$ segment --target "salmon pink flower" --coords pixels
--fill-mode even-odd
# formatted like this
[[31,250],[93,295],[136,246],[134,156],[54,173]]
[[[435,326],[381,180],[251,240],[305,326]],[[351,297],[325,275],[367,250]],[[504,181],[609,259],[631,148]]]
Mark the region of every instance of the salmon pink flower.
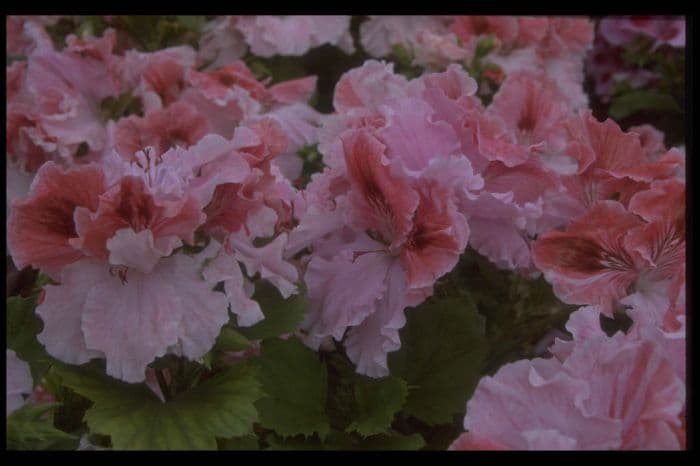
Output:
[[209,133],[207,120],[197,112],[196,108],[184,102],[178,101],[161,110],[155,110],[142,117],[134,115],[125,118],[121,118],[111,130],[115,148],[119,154],[127,160],[132,160],[137,152],[145,150],[149,146],[155,149],[154,153],[155,157],[161,155],[171,148],[176,147],[188,148],[196,143],[205,135]]
[[77,228],[74,218],[75,209],[81,207],[88,212],[95,212],[99,204],[99,197],[106,189],[106,179],[100,168],[95,165],[87,165],[70,169],[64,169],[52,162],[47,162],[39,170],[32,184],[28,197],[14,200],[8,220],[8,249],[18,269],[31,265],[44,271],[57,280],[63,267],[81,258],[85,255],[71,245],[70,241],[78,237]]

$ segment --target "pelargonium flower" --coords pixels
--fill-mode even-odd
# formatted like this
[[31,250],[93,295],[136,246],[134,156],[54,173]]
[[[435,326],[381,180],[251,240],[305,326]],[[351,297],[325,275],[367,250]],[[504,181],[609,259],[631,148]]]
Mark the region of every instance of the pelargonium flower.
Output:
[[53,24],[59,20],[60,16],[24,16],[10,15],[6,17],[6,33],[7,35],[6,52],[8,56],[24,56],[29,55],[36,49],[53,49],[53,45],[51,39],[43,27],[47,25]]
[[668,158],[650,160],[641,144],[640,137],[636,132],[623,132],[614,120],[608,119],[601,123],[594,118],[590,110],[583,110],[565,122],[568,144],[565,152],[577,161],[578,167],[576,173],[562,176],[561,180],[565,188],[565,193],[580,205],[580,213],[600,200],[616,198],[626,206],[636,192],[646,189],[653,180],[675,176],[677,169],[684,163],[680,157],[674,157],[671,153]]
[[138,96],[141,100],[146,113],[162,108],[178,100],[186,86],[185,77],[186,71],[196,65],[196,53],[190,46],[176,46],[150,53],[133,50],[126,51],[124,55],[124,63],[121,77],[124,91],[130,90],[134,96]]
[[567,141],[564,124],[571,115],[572,104],[566,101],[555,86],[532,72],[516,73],[507,81],[486,110],[475,96],[476,82],[457,65],[450,65],[444,73],[430,73],[410,81],[393,73],[392,66],[369,60],[362,66],[343,75],[337,85],[334,100],[337,113],[326,118],[319,135],[319,146],[326,164],[341,173],[345,170],[338,135],[349,128],[365,128],[373,132],[387,147],[387,157],[397,158],[412,176],[418,176],[433,159],[454,156],[466,158],[484,183],[471,188],[472,195],[457,194],[459,211],[468,218],[471,229],[470,244],[500,267],[534,271],[530,256],[530,237],[565,224],[581,210],[573,199],[562,194],[561,175],[576,173],[578,162],[566,153]]
[[663,44],[667,44],[673,47],[685,47],[685,19],[677,17],[662,17],[636,16],[634,17],[612,17],[602,19],[600,23],[600,34],[611,44],[617,46],[628,44],[639,35],[647,36],[655,39],[654,49]]
[[243,33],[234,27],[238,20],[237,16],[226,15],[217,17],[206,23],[202,29],[202,34],[200,38],[198,49],[198,56],[201,62],[206,64],[205,69],[216,69],[238,60],[246,54],[248,48]]
[[93,164],[68,169],[64,169],[53,162],[46,162],[39,170],[31,186],[28,197],[14,200],[8,220],[8,249],[18,269],[31,265],[44,271],[55,279],[59,279],[61,268],[80,259],[84,255],[70,244],[70,240],[77,237],[76,226],[73,219],[74,210],[78,207],[83,207],[91,211],[96,211],[99,201],[99,197],[106,189],[105,177],[101,169]]
[[132,160],[136,153],[148,147],[154,148],[154,156],[161,155],[171,148],[176,147],[188,148],[196,143],[209,132],[209,124],[206,118],[199,113],[196,108],[185,102],[177,101],[161,110],[154,110],[141,117],[134,115],[120,119],[116,124],[108,127],[111,133],[110,137],[114,142],[114,147],[121,156],[128,160]]
[[655,285],[671,280],[685,258],[685,183],[680,179],[654,181],[651,189],[637,193],[633,196],[628,210],[616,201],[599,201],[583,215],[572,222],[565,231],[550,231],[540,236],[533,246],[533,256],[536,264],[544,273],[547,280],[553,283],[555,293],[566,302],[577,304],[599,304],[603,312],[610,315],[619,300],[634,292],[649,292]]
[[457,16],[451,26],[452,30],[466,47],[474,48],[478,39],[484,36],[493,36],[498,40],[500,47],[509,48],[513,46],[518,36],[519,30],[519,26],[518,19],[514,17],[500,16]]
[[[230,142],[217,135],[208,135],[188,149],[177,147],[156,156],[151,146],[128,161],[115,152],[106,157],[101,165],[92,164],[66,170],[50,163],[41,167],[29,199],[15,201],[10,219],[10,250],[18,265],[32,264],[51,274],[58,284],[46,286],[44,298],[35,311],[44,320],[44,329],[37,337],[54,357],[69,363],[80,364],[96,357],[106,358],[108,374],[129,382],[143,381],[147,364],[170,351],[194,359],[202,356],[214,342],[222,325],[228,321],[228,303],[237,310],[241,296],[212,291],[217,282],[201,274],[216,240],[211,239],[211,248],[193,256],[175,250],[186,244],[194,245],[195,231],[207,221],[206,209],[219,185],[243,183],[255,171],[265,174],[255,154],[241,152],[237,138]],[[286,235],[281,235],[264,248],[254,248],[252,242],[257,236],[275,236],[278,218],[276,211],[261,204],[244,212],[242,222],[256,227],[247,236],[227,239],[226,249],[233,259],[218,268],[220,274],[240,273],[238,262],[244,263],[249,275],[259,274],[279,287],[286,296],[296,291],[296,269],[281,259]],[[242,134],[255,133],[250,129],[240,128]],[[269,189],[266,195],[271,198],[275,192]],[[235,197],[225,201],[235,204]]]
[[558,341],[551,350],[555,358],[523,360],[505,365],[493,376],[483,377],[468,404],[464,425],[468,432],[461,435],[449,449],[509,449],[556,450],[589,449],[681,449],[685,445],[683,423],[685,399],[685,382],[674,372],[672,357],[657,341],[641,338],[634,333],[624,334],[619,332],[612,337],[605,335],[599,324],[599,311],[592,306],[573,313],[566,327],[573,335],[573,342]]
[[[473,174],[467,158],[447,158],[428,161],[421,167],[420,148],[402,160],[404,145],[394,145],[394,151],[390,152],[392,137],[385,143],[365,129],[347,130],[341,137],[343,156],[347,172],[339,177],[345,179],[340,192],[325,194],[332,199],[328,215],[323,206],[311,205],[290,238],[296,249],[309,245],[314,248],[304,277],[312,307],[301,326],[315,343],[330,335],[340,340],[348,329],[345,343],[349,357],[357,364],[359,372],[375,377],[387,374],[386,354],[399,348],[398,331],[405,323],[403,311],[406,306],[418,304],[431,294],[434,282],[454,267],[467,242],[469,231],[466,221],[457,209],[455,191],[470,185]],[[331,178],[328,187],[339,184],[332,169],[316,177],[315,184],[327,177]],[[362,277],[361,292],[347,286],[348,277]],[[304,235],[307,241],[299,241],[297,235]],[[328,222],[316,216],[328,216]],[[420,169],[416,172],[407,168]]]
[[152,144],[159,153],[176,144],[186,147],[195,143],[205,134],[212,133],[231,138],[236,127],[242,124],[247,126],[268,118],[276,120],[281,126],[288,140],[287,150],[275,158],[275,164],[287,178],[294,180],[300,175],[303,163],[296,152],[303,147],[317,143],[320,114],[307,104],[316,86],[316,77],[312,76],[287,81],[268,86],[267,81],[259,81],[243,62],[237,58],[201,69],[196,53],[190,46],[178,46],[151,53],[127,51],[124,58],[125,65],[121,77],[123,90],[140,99],[144,110],[144,116],[132,115],[108,124],[109,136],[108,153],[114,148],[128,158],[136,151]]
[[231,63],[243,57],[249,49],[251,54],[263,57],[270,57],[275,55],[294,56],[303,55],[311,49],[326,44],[334,45],[349,54],[354,52],[354,44],[349,30],[350,16],[273,16],[219,16],[205,24],[199,45],[198,54],[208,71]]
[[[449,18],[429,15],[421,16],[371,16],[360,25],[360,41],[363,48],[368,54],[375,58],[386,57],[392,53],[393,47],[397,45],[409,50],[415,50],[416,55],[419,55],[418,48],[434,49],[433,41],[438,40],[457,45],[456,35],[449,33],[448,26]],[[420,52],[437,60],[442,59],[440,51],[450,52],[454,48],[442,46],[437,49],[435,54]],[[418,58],[423,64],[428,65],[430,61],[424,61]]]
[[32,393],[33,382],[28,364],[18,358],[14,351],[7,349],[6,354],[6,415],[8,416],[21,407],[25,402],[23,395],[28,395]]
[[234,26],[242,33],[253,54],[265,57],[276,55],[302,55],[312,48],[327,44],[336,45],[346,53],[354,53],[354,46],[349,29],[350,21],[350,16],[305,16],[301,15],[287,16],[267,16],[240,16]]
[[[543,18],[488,16],[380,16],[371,17],[360,25],[361,44],[370,55],[378,58],[390,55],[397,44],[405,48],[414,56],[413,64],[423,66],[433,71],[443,69],[451,63],[462,62],[466,65],[476,56],[478,47],[481,62],[498,68],[485,73],[502,73],[506,75],[519,71],[537,72],[544,69],[550,75],[563,94],[578,108],[587,105],[587,97],[583,89],[583,61],[586,50],[591,46],[593,39],[592,22],[585,18]],[[479,48],[481,42],[489,46]]]
[[69,38],[67,47],[60,52],[47,48],[35,49],[29,57],[19,87],[13,90],[7,109],[7,126],[8,136],[6,147],[10,158],[25,170],[34,171],[45,161],[54,160],[70,165],[80,161],[98,159],[105,147],[106,135],[99,111],[100,102],[106,97],[118,95],[120,84],[117,72],[119,59],[110,53],[116,39],[114,30],[108,30],[102,38],[87,41]]

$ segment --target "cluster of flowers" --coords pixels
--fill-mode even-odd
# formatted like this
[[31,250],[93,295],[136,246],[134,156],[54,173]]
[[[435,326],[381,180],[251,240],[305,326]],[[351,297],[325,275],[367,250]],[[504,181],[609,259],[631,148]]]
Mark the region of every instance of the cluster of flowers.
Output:
[[[484,74],[498,86],[504,77],[515,71],[544,71],[570,99],[577,106],[586,106],[588,99],[583,90],[583,58],[593,39],[593,26],[591,21],[585,18],[512,17],[504,16],[402,16],[396,17],[376,16],[360,25],[362,47],[373,57],[385,57],[391,54],[396,46],[403,47],[413,58],[411,63],[432,70],[442,69],[450,63],[461,62],[469,66],[477,56]],[[486,87],[479,92],[488,91]]]
[[[105,357],[109,375],[131,382],[144,381],[146,365],[168,351],[198,359],[210,349],[228,316],[229,303],[241,326],[251,325],[263,318],[259,305],[252,299],[253,285],[241,272],[240,262],[250,278],[258,274],[276,285],[284,297],[296,292],[297,269],[281,257],[292,225],[292,208],[297,192],[272,159],[312,142],[318,113],[305,103],[316,85],[314,76],[266,87],[239,61],[213,71],[197,71],[195,50],[182,46],[151,53],[128,50],[122,55],[114,53],[115,35],[110,29],[100,38],[81,39],[71,35],[64,50],[56,52],[49,42],[35,42],[27,59],[8,66],[7,145],[8,178],[31,180],[28,194],[10,192],[8,248],[18,269],[30,265],[46,273],[59,284],[46,286],[36,311],[45,323],[39,339],[53,356],[70,363],[83,363],[94,357]],[[133,115],[106,121],[99,112],[101,103],[127,93],[141,98],[144,116]],[[211,290],[215,284],[224,281],[224,293]],[[267,244],[256,248],[255,238],[266,238]]]
[[[685,153],[664,147],[663,135],[648,125],[623,131],[613,120],[597,121],[588,108],[583,87],[583,57],[594,36],[588,19],[479,17],[377,17],[360,24],[361,44],[372,56],[386,56],[395,44],[410,47],[417,63],[429,68],[422,76],[409,80],[383,61],[370,60],[343,75],[334,89],[334,113],[322,116],[305,103],[316,85],[313,77],[270,85],[258,81],[241,61],[233,43],[244,43],[256,55],[299,54],[324,42],[352,50],[347,17],[332,20],[224,17],[208,23],[200,51],[180,46],[152,53],[114,51],[115,37],[109,29],[102,38],[70,38],[60,53],[27,21],[21,34],[31,39],[26,60],[8,66],[8,178],[32,180],[27,195],[19,186],[8,217],[8,246],[17,267],[37,267],[58,283],[46,287],[36,311],[45,323],[39,339],[57,359],[76,364],[98,357],[106,359],[108,374],[129,382],[145,381],[149,362],[169,352],[197,360],[211,348],[230,310],[244,327],[265,317],[252,297],[255,275],[272,282],[286,298],[297,291],[296,280],[302,280],[311,303],[298,332],[308,345],[317,349],[333,339],[341,342],[360,373],[375,377],[388,375],[387,354],[399,348],[405,308],[420,305],[469,245],[500,268],[534,276],[543,273],[562,302],[584,306],[566,324],[574,339],[557,341],[549,350],[553,357],[515,362],[482,379],[468,405],[465,430],[452,449],[681,448],[685,447]],[[503,71],[499,89],[487,106],[479,99],[477,82],[457,62],[469,61],[485,37],[496,40],[486,59]],[[293,186],[300,169],[294,151],[316,142],[326,167],[301,191]],[[144,113],[106,121],[99,113],[100,103],[127,93],[141,99]],[[600,316],[615,317],[621,310],[634,320],[631,328],[610,337],[601,329]]]
[[617,84],[623,83],[635,89],[650,87],[658,83],[660,77],[658,72],[651,69],[647,66],[634,66],[624,61],[623,57],[626,50],[639,40],[646,40],[650,42],[652,52],[663,46],[668,46],[671,50],[685,48],[685,22],[682,18],[634,17],[601,18],[594,43],[594,48],[588,60],[587,69],[593,77],[595,85],[595,93],[605,102],[609,101],[614,92]]

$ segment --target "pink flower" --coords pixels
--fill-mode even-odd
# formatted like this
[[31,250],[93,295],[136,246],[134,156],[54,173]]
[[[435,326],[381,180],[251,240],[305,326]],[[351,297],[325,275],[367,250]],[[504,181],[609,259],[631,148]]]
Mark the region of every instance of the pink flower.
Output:
[[[313,251],[304,276],[312,306],[302,325],[312,346],[330,335],[339,341],[347,331],[345,345],[349,356],[357,365],[360,373],[376,377],[388,374],[386,354],[400,347],[398,332],[406,322],[402,312],[406,306],[418,304],[430,295],[435,281],[454,267],[468,240],[469,228],[456,203],[457,192],[474,184],[471,166],[466,158],[446,155],[420,161],[426,165],[418,172],[406,172],[402,158],[405,146],[398,145],[399,137],[383,143],[367,129],[349,129],[341,135],[341,150],[346,169],[331,169],[318,176],[312,183],[307,194],[307,207],[299,225],[291,235],[292,252],[309,243]],[[346,284],[350,276],[361,277],[364,284],[349,289]],[[393,144],[395,152],[389,156],[389,144]]]
[[440,184],[447,180],[450,175],[447,170],[456,166],[447,166],[433,178],[424,178],[418,182],[416,187],[419,197],[412,228],[408,233],[400,256],[402,265],[406,272],[407,287],[414,289],[428,288],[432,295],[432,287],[436,280],[453,269],[466,245],[470,230],[464,217],[458,210],[452,198],[455,186]]
[[73,242],[76,248],[81,249],[91,256],[106,260],[115,265],[122,265],[149,272],[161,257],[167,256],[184,241],[192,244],[194,231],[205,219],[194,199],[186,198],[175,202],[158,199],[149,192],[143,179],[131,176],[127,176],[121,179],[120,183],[109,190],[101,197],[99,205],[95,212],[90,212],[85,209],[77,209],[75,216],[79,239]]
[[[672,280],[685,258],[685,183],[676,179],[654,181],[649,190],[639,192],[632,197],[628,211],[620,204],[613,201],[600,201],[585,214],[571,223],[565,232],[552,231],[540,236],[532,248],[536,265],[543,270],[547,279],[554,284],[554,290],[563,301],[578,304],[599,304],[603,313],[610,314],[616,302],[633,292],[632,285],[640,298],[655,300],[651,296],[659,292],[654,290],[660,283]],[[668,306],[664,297],[659,304],[650,304],[650,312],[659,313],[658,308]]]
[[8,222],[8,249],[18,269],[31,265],[44,271],[55,279],[59,278],[62,267],[82,258],[84,254],[71,246],[70,241],[78,236],[77,230],[73,215],[76,208],[81,207],[90,212],[97,211],[99,196],[106,190],[106,182],[102,171],[96,165],[88,165],[66,170],[49,161],[41,167],[32,184],[28,198],[14,200]]
[[630,210],[646,220],[645,224],[630,231],[627,240],[628,247],[643,257],[650,265],[640,278],[640,282],[637,287],[637,291],[644,291],[646,284],[672,280],[680,267],[684,264],[686,255],[685,182],[675,179],[657,181],[652,184],[650,189],[635,194],[630,203]]
[[354,48],[349,30],[350,16],[299,16],[241,16],[236,23],[235,27],[242,33],[253,54],[265,57],[270,57],[274,55],[303,55],[310,49],[327,43],[337,46],[347,53],[354,53]]
[[390,55],[394,45],[400,45],[405,48],[412,49],[419,35],[425,32],[438,34],[447,32],[446,22],[444,18],[422,15],[424,16],[371,16],[360,25],[360,41],[364,50],[373,57],[384,57]]
[[7,38],[6,51],[8,56],[23,56],[30,55],[33,51],[43,49],[53,50],[53,45],[51,39],[45,30],[43,25],[48,25],[57,21],[60,17],[54,16],[6,16],[6,22]]
[[559,55],[574,54],[581,55],[591,48],[593,40],[594,34],[593,22],[588,18],[582,17],[578,18],[572,17],[553,17],[549,19],[549,28],[541,46],[541,49],[545,55]]
[[114,31],[108,31],[103,38],[88,42],[72,40],[61,53],[50,50],[37,50],[29,57],[24,81],[20,89],[14,92],[14,98],[8,108],[8,136],[7,147],[11,157],[30,170],[34,170],[44,161],[53,159],[72,164],[80,160],[98,159],[106,143],[106,135],[99,111],[100,101],[109,96],[116,96],[119,92],[120,83],[116,71],[120,60],[110,53],[114,42]]
[[[218,187],[242,183],[255,171],[262,173],[268,154],[278,143],[263,124],[260,128],[264,141],[246,127],[243,132],[253,136],[252,144],[241,144],[243,136],[228,142],[217,135],[207,135],[189,149],[173,148],[156,157],[147,152],[138,152],[130,162],[114,153],[105,158],[101,167],[91,165],[65,173],[50,163],[40,170],[31,200],[45,208],[67,185],[90,186],[86,181],[70,179],[92,170],[90,180],[102,183],[89,200],[67,198],[56,220],[70,225],[50,238],[74,255],[52,259],[58,284],[45,287],[45,298],[36,310],[45,324],[39,339],[53,356],[68,363],[80,364],[97,357],[106,358],[108,374],[129,382],[144,381],[147,365],[156,358],[170,352],[192,359],[199,358],[211,348],[223,324],[228,321],[229,303],[242,317],[241,324],[250,325],[260,318],[251,307],[252,285],[241,274],[239,262],[244,264],[249,275],[257,274],[275,284],[285,297],[296,292],[297,270],[282,257],[287,235],[281,234],[263,248],[253,248],[253,239],[277,234],[279,217],[276,210],[261,204],[245,212],[242,222],[246,225],[247,233],[225,238],[225,248],[212,238],[209,248],[196,256],[173,251],[184,243],[194,244],[194,231],[206,222],[204,208],[210,203]],[[27,231],[33,234],[47,217],[40,213],[25,220]],[[274,196],[282,191],[269,188],[261,198],[276,206]],[[218,281],[225,281],[225,293],[212,291]],[[212,250],[226,255],[206,266],[215,255]],[[54,194],[53,198],[37,200],[44,191]],[[16,201],[13,215],[25,214]],[[236,149],[250,150],[245,155]],[[59,185],[51,192],[52,182]],[[256,166],[251,170],[248,159]]]
[[549,29],[550,17],[523,17],[517,17],[518,23],[518,37],[516,43],[516,47],[527,47],[539,44],[545,37]]
[[154,156],[161,155],[171,148],[176,147],[188,148],[198,142],[202,137],[208,133],[209,123],[193,106],[183,102],[178,101],[161,110],[154,110],[143,117],[139,117],[135,115],[120,119],[112,130],[115,148],[119,154],[127,160],[132,160],[137,152],[145,150],[149,146],[155,149]]
[[446,122],[438,119],[436,113],[429,104],[420,99],[409,97],[383,105],[379,110],[384,118],[385,126],[377,131],[377,135],[387,146],[387,157],[399,159],[407,170],[411,173],[419,172],[426,168],[432,159],[459,154],[461,149],[459,139],[453,128]]
[[451,29],[464,44],[470,44],[474,48],[474,42],[480,37],[490,35],[497,39],[500,45],[505,48],[511,47],[514,43],[518,36],[518,21],[515,17],[497,16],[459,16],[454,19]]
[[664,144],[664,135],[665,134],[648,124],[643,124],[645,125],[633,126],[628,129],[629,132],[638,134],[640,138],[640,143],[649,160],[654,161],[658,159],[662,154],[666,152],[666,148]]
[[213,344],[221,327],[228,319],[224,295],[213,291],[211,284],[199,278],[197,259],[181,254],[161,260],[148,274],[136,268],[112,268],[98,261],[86,259],[66,267],[61,274],[60,284],[45,286],[46,298],[35,310],[44,322],[44,328],[38,338],[53,356],[72,364],[82,364],[95,357],[104,357],[107,362],[107,374],[128,382],[140,382],[145,379],[146,365],[171,350],[193,359],[201,357]]
[[554,291],[561,300],[573,304],[599,304],[605,314],[611,315],[615,302],[628,294],[628,288],[637,280],[645,262],[637,252],[628,248],[626,239],[630,230],[643,225],[643,221],[633,214],[626,211],[620,203],[613,201],[599,201],[583,215],[571,222],[565,232],[551,231],[541,235],[533,245],[533,258],[535,263],[544,273],[547,280],[554,285]]
[[336,84],[333,101],[334,109],[339,112],[345,113],[354,108],[366,108],[370,110],[376,110],[379,103],[385,102],[389,96],[401,96],[406,83],[405,77],[393,73],[393,65],[373,60],[368,60],[361,67],[353,69],[345,73]]
[[492,162],[482,173],[484,181],[483,190],[474,196],[466,197],[461,200],[460,211],[467,216],[471,230],[470,245],[501,268],[512,269],[530,270],[532,265],[528,235],[534,235],[565,222],[562,215],[568,211],[568,205],[562,209],[551,199],[559,197],[557,192],[558,178],[535,160],[529,161],[511,168],[499,162]]
[[253,169],[237,182],[222,183],[217,186],[210,201],[203,211],[208,215],[204,227],[206,231],[223,241],[229,234],[238,232],[242,228],[249,233],[257,228],[246,222],[254,213],[266,208],[274,214],[273,225],[280,226],[290,220],[294,191],[288,181],[276,169],[270,162],[287,148],[287,140],[281,127],[276,121],[270,118],[264,118],[258,121],[250,123],[250,127],[238,127],[232,143],[238,153]]
[[541,73],[527,72],[516,72],[510,74],[498,91],[485,113],[486,118],[479,122],[479,147],[482,154],[491,160],[498,160],[510,167],[526,161],[530,153],[554,153],[561,152],[565,143],[561,123],[570,114],[565,97],[559,90],[556,84]]
[[576,174],[562,177],[562,181],[569,195],[575,199],[585,208],[589,207],[599,200],[609,199],[616,193],[623,204],[627,205],[631,196],[636,192],[647,187],[649,182],[660,174],[657,168],[652,166],[644,154],[639,137],[636,133],[624,133],[614,121],[609,119],[601,123],[594,118],[589,110],[581,110],[577,116],[570,119],[566,124],[568,135],[567,153],[578,161],[578,170]]
[[685,19],[677,17],[651,16],[639,16],[635,17],[614,17],[602,19],[600,23],[600,34],[611,44],[618,46],[627,44],[640,35],[649,36],[656,40],[654,47],[655,48],[663,44],[667,44],[673,47],[685,47]]
[[205,24],[202,31],[202,35],[199,42],[198,55],[201,62],[207,64],[206,70],[219,68],[225,66],[242,58],[247,51],[247,45],[243,34],[234,27],[238,19],[236,16],[222,16],[214,19]]
[[419,32],[416,38],[415,56],[413,64],[433,69],[438,68],[443,68],[452,63],[467,60],[467,51],[457,43],[457,38],[452,34],[438,34],[427,30]]
[[122,80],[125,88],[131,90],[134,95],[140,97],[146,113],[166,106],[174,102],[179,98],[185,87],[185,73],[187,69],[194,67],[196,58],[194,49],[187,46],[166,48],[152,53],[146,53],[129,50],[125,53],[122,74]]
[[468,432],[452,444],[451,449],[553,449],[557,450],[586,449],[680,449],[683,444],[682,417],[685,403],[684,383],[674,372],[669,356],[661,345],[653,341],[619,333],[610,338],[603,333],[598,322],[598,311],[594,308],[583,308],[572,315],[566,328],[574,335],[574,340],[561,349],[552,348],[556,358],[525,360],[505,365],[493,376],[483,377],[468,404],[464,425]]

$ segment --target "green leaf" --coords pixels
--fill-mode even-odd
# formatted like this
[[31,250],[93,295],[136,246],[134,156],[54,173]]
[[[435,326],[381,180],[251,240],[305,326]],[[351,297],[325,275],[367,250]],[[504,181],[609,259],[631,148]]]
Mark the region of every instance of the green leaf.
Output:
[[202,15],[179,15],[175,17],[179,23],[184,27],[197,33],[199,33],[206,22],[206,18]]
[[327,398],[326,409],[331,427],[340,431],[344,431],[350,424],[354,420],[358,417],[358,410],[357,403],[355,399],[355,384],[358,377],[355,366],[346,356],[338,350],[322,354],[328,373],[328,394]]
[[619,120],[631,115],[639,111],[647,110],[663,112],[677,112],[681,114],[682,110],[675,99],[669,94],[659,92],[655,90],[640,90],[636,91],[632,91],[614,98],[609,110],[609,114],[615,119]]
[[407,401],[403,411],[431,425],[452,422],[454,414],[464,412],[466,403],[479,380],[486,351],[484,332],[484,322],[468,295],[438,300],[433,299],[415,309],[407,311],[407,324],[401,332],[402,349],[389,355],[389,365],[391,373],[404,379],[408,384],[409,391]]
[[83,22],[77,29],[76,34],[79,37],[85,37],[89,36],[100,37],[103,35],[104,31],[107,27],[107,24],[104,19],[100,16],[87,16]]
[[170,401],[163,403],[143,384],[129,384],[82,367],[55,366],[52,370],[57,372],[64,384],[95,403],[86,413],[85,419],[92,431],[111,436],[113,448],[128,450],[150,450],[217,449],[216,437],[227,438],[246,435],[252,432],[252,424],[257,421],[257,412],[253,404],[262,396],[253,365],[241,364],[226,370],[203,382],[191,390],[178,394]]
[[252,435],[248,435],[240,437],[234,437],[221,441],[219,450],[260,450],[257,436],[250,434]]
[[328,432],[329,424],[325,412],[327,389],[327,374],[325,366],[318,360],[318,354],[305,346],[294,337],[287,340],[274,340],[264,341],[261,346],[260,369],[260,379],[263,389],[268,396],[255,403],[259,411],[262,425],[275,431],[281,435],[288,436],[300,434],[310,435],[316,432],[322,437]]
[[25,298],[14,296],[6,299],[7,311],[6,321],[7,325],[7,347],[15,351],[18,357],[29,364],[33,380],[36,385],[48,369],[54,359],[50,357],[43,346],[37,339],[37,335],[44,328],[41,320],[35,313],[36,301],[35,297]]
[[419,450],[425,446],[425,442],[423,438],[420,434],[415,433],[410,435],[390,434],[383,434],[370,437],[365,440],[356,448],[362,450]]
[[400,44],[395,44],[392,48],[392,52],[393,56],[396,60],[398,65],[402,67],[411,68],[413,59],[413,54],[407,48]]
[[247,338],[237,331],[225,326],[222,329],[213,348],[217,351],[228,352],[236,352],[245,350],[251,347],[252,343]]
[[78,438],[55,428],[50,418],[41,418],[60,403],[53,403],[36,405],[28,403],[11,414],[7,419],[7,448],[11,450],[45,450],[54,446],[59,442],[74,442],[77,448]]
[[494,36],[489,35],[479,40],[476,46],[475,56],[479,58],[483,57],[493,50],[496,45],[496,40]]
[[306,437],[300,435],[292,437],[283,438],[273,434],[266,438],[270,450],[303,450],[307,451],[324,450],[336,451],[391,450],[417,450],[425,447],[425,442],[420,434],[403,435],[396,433],[375,435],[367,438],[361,438],[355,435],[331,430],[323,441],[316,436]]
[[324,450],[328,449],[333,450],[333,442],[322,441],[315,435],[308,437],[301,435],[290,437],[283,437],[273,434],[266,436],[266,441],[269,445],[268,449],[275,451],[311,451]]
[[137,96],[133,96],[130,92],[125,92],[116,97],[108,96],[100,102],[100,112],[103,120],[119,120],[120,118],[134,114],[138,115],[142,115],[143,111],[141,99]]
[[392,376],[376,379],[358,376],[355,388],[355,397],[359,413],[357,419],[348,427],[347,431],[354,430],[365,436],[383,433],[389,428],[396,412],[400,410],[406,400],[408,390],[406,384],[402,379]]
[[266,281],[262,280],[256,283],[256,290],[252,299],[258,302],[264,315],[265,319],[250,327],[235,329],[242,335],[250,340],[257,340],[277,337],[285,333],[289,333],[295,330],[303,318],[304,313],[308,306],[304,290],[300,287],[299,293],[284,300],[275,286]]

